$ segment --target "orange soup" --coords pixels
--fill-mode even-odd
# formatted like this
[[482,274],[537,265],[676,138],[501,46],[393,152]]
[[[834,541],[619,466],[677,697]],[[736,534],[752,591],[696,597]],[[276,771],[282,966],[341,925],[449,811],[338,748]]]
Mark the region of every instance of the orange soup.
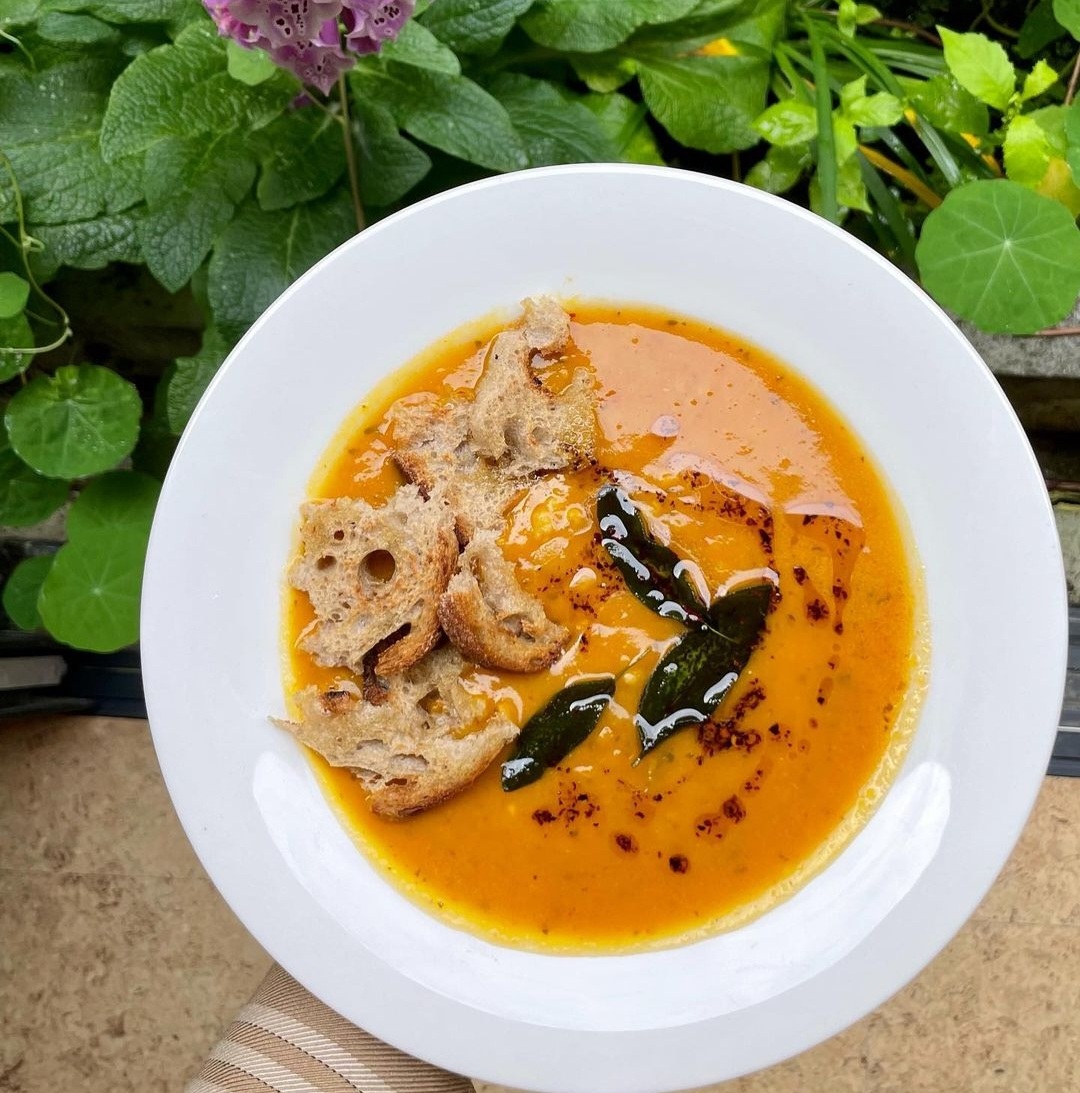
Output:
[[[544,373],[544,383],[556,391],[582,366],[595,376],[599,427],[596,467],[542,476],[511,504],[500,541],[522,584],[573,637],[566,651],[550,668],[528,675],[470,668],[470,684],[520,726],[567,684],[595,673],[616,673],[615,693],[591,735],[538,781],[505,792],[497,762],[464,792],[425,812],[398,821],[373,814],[354,776],[312,756],[330,797],[369,858],[410,898],[456,924],[507,944],[558,951],[607,951],[665,945],[737,925],[789,894],[830,859],[865,821],[903,756],[923,683],[922,614],[918,578],[896,506],[865,449],[816,390],[768,354],[716,329],[645,308],[572,305],[571,350]],[[677,731],[643,758],[634,719],[646,680],[680,633],[680,623],[650,611],[606,564],[598,530],[597,487],[614,479],[626,490],[662,539],[696,566],[713,594],[762,575],[778,585],[763,637],[734,686],[707,722]],[[467,398],[483,367],[483,348],[494,324],[475,337],[450,339],[404,371],[360,408],[311,481],[311,498],[355,497],[381,505],[403,480],[390,457],[393,438],[385,414],[395,400],[422,392]],[[317,667],[295,642],[313,616],[305,593],[286,592],[287,685],[290,693],[310,684],[330,688],[344,673]]]

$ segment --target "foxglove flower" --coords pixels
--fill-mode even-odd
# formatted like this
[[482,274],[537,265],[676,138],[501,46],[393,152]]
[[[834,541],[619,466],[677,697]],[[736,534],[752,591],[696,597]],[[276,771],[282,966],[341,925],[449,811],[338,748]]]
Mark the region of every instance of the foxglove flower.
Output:
[[264,49],[278,65],[291,71],[307,84],[328,94],[340,75],[353,66],[356,55],[378,51],[383,42],[395,38],[413,11],[413,0],[202,0],[220,33],[246,47]]

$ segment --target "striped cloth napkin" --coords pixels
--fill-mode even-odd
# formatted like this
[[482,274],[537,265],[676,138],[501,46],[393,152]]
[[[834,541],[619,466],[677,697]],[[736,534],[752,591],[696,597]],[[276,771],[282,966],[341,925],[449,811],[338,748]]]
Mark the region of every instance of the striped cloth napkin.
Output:
[[[475,1093],[471,1081],[413,1058],[357,1028],[314,997],[276,964],[208,1057],[200,1071],[185,1087],[185,1093],[353,1093]],[[502,1088],[485,1086],[480,1093]]]

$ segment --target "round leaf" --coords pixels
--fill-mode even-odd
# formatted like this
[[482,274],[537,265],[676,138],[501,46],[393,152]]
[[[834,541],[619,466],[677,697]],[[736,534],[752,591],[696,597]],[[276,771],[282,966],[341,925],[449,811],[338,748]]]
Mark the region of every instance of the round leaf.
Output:
[[69,542],[79,545],[110,539],[114,536],[140,538],[145,542],[148,537],[161,484],[148,475],[133,471],[116,471],[95,479],[82,490],[73,504],[67,520],[67,533]]
[[[34,336],[24,313],[20,312],[12,317],[5,319],[0,318],[0,347],[9,347],[13,349],[20,347],[31,348],[34,344]],[[6,352],[0,351],[0,384],[26,370],[32,358],[30,353]]]
[[137,641],[139,626],[139,604],[146,545],[144,536],[127,534],[110,537],[101,536],[81,545],[69,543],[59,550],[42,586],[38,606],[45,628],[58,640],[78,648],[101,652],[111,652]]
[[23,559],[12,571],[3,589],[2,602],[4,610],[13,623],[21,629],[29,631],[41,629],[43,624],[37,606],[41,586],[53,563],[53,555],[42,555]]
[[1061,205],[1012,181],[976,181],[952,191],[941,205],[928,216],[915,254],[924,286],[942,304],[987,332],[1029,333],[1059,321],[1070,312],[1080,292],[1080,231],[1070,213]]
[[52,376],[38,376],[13,397],[7,409],[5,420],[12,447],[23,460],[44,475],[60,478],[84,477],[99,473],[114,466],[131,452],[137,442],[142,405],[135,387],[107,368],[93,365],[63,366]]
[[0,319],[9,319],[21,313],[25,307],[29,297],[29,283],[23,278],[12,272],[5,271],[0,273]]
[[68,496],[69,484],[65,481],[43,477],[26,465],[11,449],[5,431],[0,428],[0,525],[21,527],[33,525],[48,517],[62,505]]

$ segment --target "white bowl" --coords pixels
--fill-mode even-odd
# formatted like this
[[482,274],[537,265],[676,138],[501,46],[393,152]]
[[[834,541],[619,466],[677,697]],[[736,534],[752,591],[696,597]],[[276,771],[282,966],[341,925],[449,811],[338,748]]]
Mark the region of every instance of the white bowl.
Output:
[[[449,1069],[505,1084],[560,1093],[639,1093],[696,1086],[759,1069],[821,1041],[872,1010],[918,972],[958,930],[992,883],[1020,832],[1046,768],[1062,694],[1067,628],[1062,565],[1052,515],[1035,461],[1012,411],[983,363],[943,313],[912,283],[869,249],[817,217],[752,189],[690,173],[628,166],[573,166],[503,176],[437,196],[390,217],[339,248],[285,292],[247,334],[217,375],[180,443],[161,496],[147,561],[142,622],[143,673],[155,744],[176,808],[203,865],[239,917],[275,959],[323,1001],[381,1038]],[[931,682],[911,751],[878,812],[841,855],[794,897],[738,931],[668,951],[611,957],[549,956],[497,947],[432,918],[379,879],[335,818],[299,748],[266,720],[283,712],[279,591],[296,513],[309,475],[346,414],[379,379],[460,324],[541,291],[646,303],[725,327],[772,351],[816,384],[860,434],[903,504],[925,572],[932,640]]]

